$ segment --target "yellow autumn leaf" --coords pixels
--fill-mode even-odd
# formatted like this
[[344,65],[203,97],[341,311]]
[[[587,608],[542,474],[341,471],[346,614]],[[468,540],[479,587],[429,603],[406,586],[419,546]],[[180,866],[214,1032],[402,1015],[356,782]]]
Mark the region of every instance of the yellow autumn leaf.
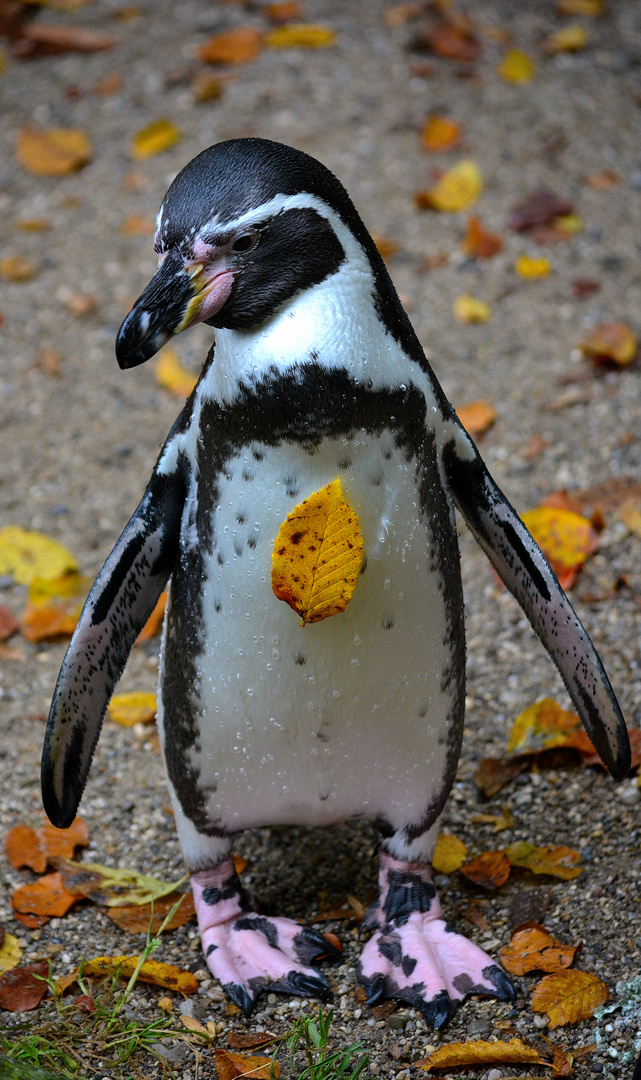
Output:
[[[138,976],[139,980],[162,988],[176,990],[186,994],[197,993],[198,983],[192,973],[172,965],[152,960],[145,960],[142,965]],[[84,961],[82,972],[84,976],[98,978],[114,974],[117,970],[121,979],[129,979],[137,966],[140,957],[114,956],[116,957],[103,956]]]
[[559,30],[550,37],[545,44],[546,51],[552,54],[556,54],[560,52],[573,52],[582,50],[586,48],[588,43],[588,35],[584,26],[580,24],[571,24]]
[[574,569],[583,565],[587,558],[598,547],[598,536],[589,520],[572,511],[560,508],[542,506],[525,512],[520,517],[555,569]]
[[560,16],[569,16],[578,15],[593,18],[598,18],[604,16],[606,9],[606,0],[559,0],[557,7],[557,14]]
[[611,361],[621,367],[627,366],[635,358],[638,343],[636,335],[625,323],[617,322],[601,323],[594,327],[587,337],[577,344],[585,356],[590,357],[597,363],[604,361]]
[[145,724],[150,724],[155,721],[157,704],[155,694],[147,692],[129,692],[114,695],[111,700],[107,711],[109,718],[122,726],[131,727],[138,723]]
[[523,51],[519,49],[510,49],[504,55],[497,69],[498,74],[506,80],[518,84],[523,84],[531,82],[535,73],[535,65],[531,58]]
[[156,379],[161,386],[179,397],[189,397],[197,381],[197,376],[188,370],[181,362],[175,351],[169,347],[165,347],[160,353],[156,366]]
[[577,865],[581,859],[579,853],[564,845],[554,847],[539,847],[526,841],[521,841],[507,847],[504,852],[512,866],[530,870],[533,874],[545,874],[565,880],[571,880],[583,873],[583,868]]
[[53,129],[41,130],[26,125],[19,132],[16,148],[16,155],[20,164],[32,174],[42,176],[62,176],[79,170],[92,160],[92,147],[90,139],[81,129]]
[[341,484],[338,479],[297,505],[281,526],[275,542],[272,558],[271,585],[277,598],[284,601],[300,615],[303,623],[313,623],[344,611],[351,599],[362,564],[363,541],[356,513],[343,498]]
[[440,833],[437,838],[436,845],[432,859],[432,868],[436,873],[445,874],[452,874],[463,865],[467,857],[467,851],[465,843],[452,834],[446,834]]
[[542,1064],[542,1060],[538,1052],[517,1038],[512,1038],[508,1042],[498,1041],[473,1040],[465,1042],[451,1042],[438,1048],[426,1058],[411,1063],[416,1067],[428,1072],[434,1069],[452,1068],[493,1064],[519,1064],[523,1063]]
[[604,983],[595,975],[577,970],[562,970],[544,977],[534,990],[531,1002],[531,1011],[547,1013],[550,1021],[550,1028],[555,1028],[590,1018],[597,1007],[608,999],[608,990]]
[[583,221],[579,215],[573,213],[559,216],[553,219],[552,225],[555,229],[560,230],[571,235],[575,235],[582,231],[584,227]]
[[30,280],[36,275],[38,268],[35,262],[25,256],[14,254],[3,257],[0,261],[0,275],[8,281],[14,283],[22,283]]
[[488,304],[481,300],[469,294],[461,294],[455,301],[453,307],[453,311],[456,318],[463,323],[484,323],[488,321],[491,315],[491,310]]
[[130,148],[131,156],[135,159],[141,159],[153,156],[175,145],[182,137],[182,132],[176,127],[172,121],[166,118],[160,118],[139,131],[133,137]]
[[547,697],[526,708],[515,720],[509,737],[508,748],[509,753],[523,753],[540,751],[564,743],[568,734],[580,727],[580,719],[576,713],[562,709],[554,699]]
[[429,208],[444,212],[454,213],[467,208],[474,204],[480,196],[483,186],[482,178],[478,165],[472,160],[463,160],[451,169],[445,172],[431,190],[420,192],[416,195],[416,201],[419,208]]
[[267,47],[272,48],[325,48],[334,44],[336,39],[336,32],[327,26],[316,24],[293,23],[275,29],[267,33],[264,40]]
[[78,562],[68,549],[51,538],[39,532],[27,530],[15,525],[10,525],[0,529],[0,575],[11,575],[17,584],[30,584],[37,578],[48,580],[57,579],[70,572],[78,571]]
[[532,257],[524,255],[517,258],[515,265],[515,271],[522,279],[538,279],[548,276],[551,270],[551,265],[548,259],[544,257]]
[[23,955],[23,951],[18,943],[18,939],[11,933],[5,931],[0,952],[0,972],[4,972],[15,968],[19,963]]

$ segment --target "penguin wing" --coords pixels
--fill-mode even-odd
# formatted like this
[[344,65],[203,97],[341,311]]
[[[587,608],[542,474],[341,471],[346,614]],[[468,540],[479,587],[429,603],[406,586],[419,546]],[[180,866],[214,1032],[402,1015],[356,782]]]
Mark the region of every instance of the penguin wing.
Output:
[[625,721],[603,666],[590,638],[557,580],[545,557],[514,509],[493,480],[467,434],[461,428],[455,438],[445,445],[443,458],[449,489],[468,526],[505,584],[515,597],[559,670],[572,701],[592,742],[613,776],[621,778],[628,774],[631,760],[630,747]]
[[46,812],[54,826],[66,829],[72,822],[82,795],[107,706],[137,636],[153,610],[172,571],[177,556],[182,512],[185,498],[184,470],[180,467],[169,475],[155,471],[140,503],[97,577],[85,604],[62,665],[53,698],[45,736],[41,769],[42,796]]

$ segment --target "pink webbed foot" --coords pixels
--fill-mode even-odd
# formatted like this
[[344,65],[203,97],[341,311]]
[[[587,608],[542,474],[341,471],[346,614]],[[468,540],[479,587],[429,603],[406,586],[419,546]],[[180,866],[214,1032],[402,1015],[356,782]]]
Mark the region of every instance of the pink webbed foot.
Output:
[[438,1030],[445,1026],[464,998],[473,993],[483,994],[507,1001],[515,1001],[515,992],[505,973],[483,950],[461,935],[455,933],[442,917],[441,905],[431,878],[431,869],[427,863],[404,863],[381,852],[379,874],[380,900],[366,912],[365,926],[377,928],[363,950],[359,967],[359,980],[367,991],[370,1006],[386,998],[400,998],[419,1010],[430,1025]]
[[249,1016],[259,994],[267,990],[303,996],[314,996],[329,1002],[333,995],[325,978],[312,965],[322,958],[337,959],[340,954],[318,931],[285,918],[264,916],[254,913],[243,891],[231,860],[227,860],[215,868],[192,875],[191,881],[202,946],[209,969],[235,1004]]

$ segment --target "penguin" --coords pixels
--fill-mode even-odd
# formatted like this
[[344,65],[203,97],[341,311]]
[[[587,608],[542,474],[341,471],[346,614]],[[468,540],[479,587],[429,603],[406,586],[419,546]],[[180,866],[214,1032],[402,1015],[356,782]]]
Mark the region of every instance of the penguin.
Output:
[[[598,753],[616,778],[628,773],[630,752],[625,723],[600,659],[541,551],[489,473],[431,369],[377,249],[344,187],[326,167],[303,152],[268,140],[251,138],[218,142],[191,160],[172,182],[159,211],[154,245],[160,267],[119,328],[115,353],[123,370],[145,362],[173,335],[201,321],[216,329],[200,378],[162,449],[145,494],[94,583],[63,662],[52,703],[41,762],[45,812],[56,827],[69,827],[81,799],[106,707],[137,635],[170,580],[161,649],[158,724],[181,851],[189,871],[204,954],[211,973],[247,1016],[264,990],[331,999],[330,986],[316,964],[333,951],[320,933],[289,919],[256,914],[229,857],[233,837],[244,829],[283,824],[321,826],[349,819],[368,820],[379,829],[379,895],[364,917],[370,933],[357,972],[371,1005],[389,996],[407,1002],[439,1030],[470,993],[514,1001],[514,989],[497,962],[444,921],[430,863],[445,802],[455,777],[464,723],[465,631],[455,507],[518,602],[556,665]],[[352,597],[343,611],[306,626],[271,588],[270,569],[278,530],[301,505],[336,481],[358,520],[364,552]]]

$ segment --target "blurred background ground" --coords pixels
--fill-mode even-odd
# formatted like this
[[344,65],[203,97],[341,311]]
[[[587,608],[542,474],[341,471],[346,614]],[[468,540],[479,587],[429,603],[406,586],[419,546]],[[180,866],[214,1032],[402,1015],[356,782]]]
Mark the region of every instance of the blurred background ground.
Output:
[[[251,64],[211,68],[195,57],[210,36],[241,26],[272,28],[262,4],[156,0],[125,8],[120,0],[96,0],[75,10],[37,9],[36,23],[97,30],[119,40],[109,51],[16,59],[7,44],[0,84],[0,256],[25,255],[37,268],[29,281],[2,280],[0,343],[0,522],[43,531],[73,549],[85,574],[94,576],[136,504],[181,401],[157,384],[153,363],[121,373],[112,354],[115,333],[127,309],[155,270],[150,231],[166,186],[186,161],[216,140],[252,134],[288,142],[322,159],[344,182],[370,230],[398,247],[388,266],[441,383],[456,406],[485,398],[499,415],[480,446],[489,467],[520,513],[555,489],[584,489],[628,476],[641,482],[641,366],[596,371],[575,346],[599,322],[622,321],[639,332],[641,182],[641,10],[635,0],[610,0],[604,18],[558,18],[553,0],[482,0],[469,7],[483,51],[472,63],[408,49],[421,23],[415,18],[385,19],[386,3],[302,0],[301,22],[325,24],[337,33],[326,49],[263,49]],[[585,870],[574,882],[543,881],[550,894],[545,926],[564,941],[584,942],[578,966],[603,978],[615,1000],[617,984],[640,974],[639,793],[632,780],[617,785],[597,769],[562,768],[523,774],[488,804],[473,783],[479,759],[504,753],[511,721],[528,705],[547,694],[567,703],[558,678],[511,597],[498,586],[482,554],[464,532],[462,546],[469,648],[468,716],[459,776],[444,822],[475,853],[524,839],[541,844],[566,844],[582,853]],[[84,858],[176,879],[183,874],[155,739],[147,730],[127,730],[107,722],[81,807],[92,843]],[[374,882],[375,836],[366,828],[347,825],[325,832],[265,829],[238,842],[250,863],[244,878],[268,909],[306,918],[352,894],[364,903]],[[370,1074],[404,1079],[426,1049],[456,1039],[548,1032],[527,1005],[536,977],[520,978],[517,1010],[475,999],[466,1004],[446,1033],[436,1037],[407,1009],[379,1019],[355,997],[356,929],[337,922],[326,924],[343,939],[346,963],[328,975],[337,993],[336,1039],[364,1038],[372,1053]],[[587,563],[571,594],[601,653],[629,723],[641,723],[640,538],[621,521],[608,517],[599,550]],[[65,643],[32,644],[15,636],[2,652],[0,827],[40,823],[39,762],[43,725]],[[58,976],[87,956],[135,951],[141,946],[90,905],[32,932],[13,920],[9,893],[30,875],[1,860],[0,922],[19,937],[26,959],[51,956]],[[476,160],[485,182],[473,212],[504,240],[504,250],[489,260],[469,260],[459,250],[469,214],[418,211],[413,196],[462,157]],[[483,893],[456,875],[441,882],[446,916],[492,952],[509,941],[510,907],[521,889],[542,882],[515,875],[497,893]],[[83,129],[93,142],[92,160],[81,171],[58,178],[37,177],[19,165],[14,150],[21,127]],[[574,237],[548,246],[506,228],[508,210],[542,184],[570,200],[584,227]],[[573,1076],[629,1076],[629,1052],[641,1033],[639,1008],[600,1024],[605,1043],[575,1063]],[[271,997],[250,1024],[226,1014],[221,996],[202,972],[197,1016],[218,1022],[222,1046],[227,1028],[279,1029],[297,1009]],[[462,147],[430,156],[421,149],[420,132],[430,111],[448,115],[462,125]],[[181,131],[180,142],[154,157],[133,161],[130,148],[134,134],[164,116]],[[193,925],[166,936],[157,957],[197,970],[204,968]],[[133,654],[120,689],[154,691],[158,639]],[[531,82],[517,85],[498,76],[496,66],[509,46],[524,49],[537,65]],[[542,45],[559,28],[578,21],[588,32],[587,49],[549,57]],[[211,340],[212,330],[200,328],[174,343],[183,363],[196,373]],[[489,303],[492,313],[486,324],[464,325],[452,315],[455,298],[470,293]],[[182,1080],[196,1076],[193,1055],[182,1043],[158,1049]],[[522,254],[547,257],[553,269],[541,280],[523,280],[513,268]],[[566,1049],[594,1042],[594,1020],[552,1034]],[[514,814],[512,826],[498,837],[474,816],[505,806]],[[206,74],[222,78],[220,98],[196,102],[193,78]],[[164,1065],[145,1053],[116,1076],[161,1076]],[[19,615],[27,590],[3,577],[0,601]],[[139,990],[131,1007],[141,1016],[158,1015],[159,990]],[[540,1068],[498,1066],[478,1076],[544,1075]],[[480,896],[487,931],[469,923],[469,903]],[[46,219],[47,231],[25,231],[20,222]],[[577,279],[597,283],[589,295],[577,296]],[[34,1032],[50,1006],[27,1016]],[[0,1022],[9,1031],[19,1017],[2,1012]],[[590,184],[587,178],[609,174],[612,183]],[[106,1075],[94,1061],[85,1076]],[[199,1075],[214,1075],[210,1055]]]

